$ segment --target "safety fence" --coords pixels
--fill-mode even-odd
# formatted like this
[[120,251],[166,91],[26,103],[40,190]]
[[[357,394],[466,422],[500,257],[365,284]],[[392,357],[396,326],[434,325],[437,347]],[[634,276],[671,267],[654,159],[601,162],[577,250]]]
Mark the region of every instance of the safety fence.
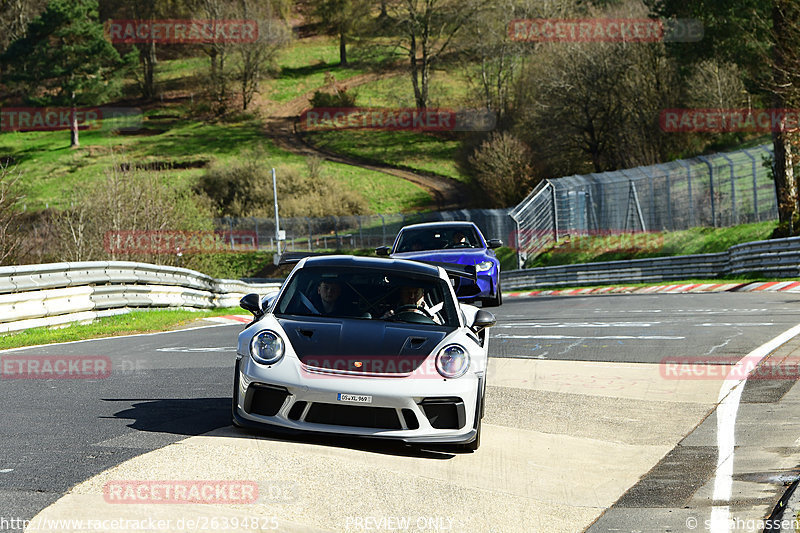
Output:
[[236,306],[242,296],[250,292],[264,293],[279,288],[280,283],[265,283],[253,284],[235,280],[215,279],[192,270],[134,262],[83,262],[0,267],[0,333],[91,320],[98,317],[122,313],[134,308],[173,307],[205,309]]
[[581,264],[535,268],[502,272],[501,277],[504,290],[543,287],[598,285],[607,284],[660,282],[756,274],[765,277],[785,278],[800,276],[800,236],[791,238],[752,242],[733,246],[726,252],[718,253]]
[[771,177],[771,146],[764,145],[750,149],[674,161],[662,164],[610,172],[577,175],[542,181],[510,214],[517,226],[515,245],[524,258],[536,255],[545,247],[567,235],[577,235],[680,230],[698,226],[720,227],[777,219],[777,206],[774,182]]
[[[514,238],[515,224],[508,214],[510,209],[469,209],[463,210],[401,214],[379,214],[375,215],[279,218],[279,229],[286,233],[282,236],[281,250],[292,251],[337,250],[367,249],[392,244],[399,230],[406,225],[425,222],[444,221],[472,221],[478,226],[486,239],[499,238],[505,243]],[[276,251],[276,231],[274,218],[228,218],[215,219],[216,228],[230,237],[231,250],[244,244],[249,248],[265,251]]]

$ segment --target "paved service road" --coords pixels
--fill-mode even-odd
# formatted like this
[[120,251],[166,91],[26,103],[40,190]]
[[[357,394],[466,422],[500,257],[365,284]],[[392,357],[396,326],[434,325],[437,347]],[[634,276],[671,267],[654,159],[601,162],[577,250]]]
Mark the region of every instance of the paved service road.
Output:
[[[0,380],[3,416],[0,420],[0,517],[32,519],[29,531],[182,531],[207,531],[215,518],[216,530],[345,531],[677,531],[692,530],[690,518],[698,520],[700,532],[710,516],[761,517],[783,490],[777,470],[794,468],[800,461],[795,444],[800,428],[787,421],[765,441],[758,429],[800,400],[792,379],[748,381],[734,412],[728,404],[719,420],[714,412],[724,382],[721,371],[707,379],[670,379],[658,363],[665,357],[699,357],[730,368],[734,362],[798,323],[799,299],[792,294],[706,294],[557,297],[510,300],[497,311],[482,448],[472,455],[415,449],[396,444],[334,439],[278,440],[228,426],[236,325],[152,335],[92,341],[0,353],[0,358],[24,355],[84,355],[109,357],[113,372],[104,380]],[[227,480],[260,486],[259,501],[211,505],[115,504],[104,500],[104,490],[130,481],[151,480],[174,483],[190,480]],[[731,473],[719,467],[720,434],[724,434],[733,413],[738,450]],[[723,495],[715,485],[733,484],[726,501],[712,500]],[[107,522],[148,519],[151,523]],[[790,340],[781,353],[795,348]],[[47,522],[66,518],[74,523]]]

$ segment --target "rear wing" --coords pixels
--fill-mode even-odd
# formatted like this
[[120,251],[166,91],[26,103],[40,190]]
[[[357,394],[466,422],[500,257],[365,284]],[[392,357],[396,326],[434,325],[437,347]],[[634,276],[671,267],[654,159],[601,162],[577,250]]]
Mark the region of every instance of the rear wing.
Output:
[[467,278],[473,281],[477,281],[477,270],[475,265],[467,265],[420,260],[412,259],[415,261],[443,268],[449,276]]
[[[459,277],[477,281],[477,271],[475,265],[467,265],[412,259],[402,259],[409,261],[414,261],[434,266],[443,268],[448,275],[452,277]],[[295,264],[307,257],[334,255],[342,255],[340,254],[323,253],[304,251],[306,252],[286,252],[282,254],[279,261],[279,265]]]

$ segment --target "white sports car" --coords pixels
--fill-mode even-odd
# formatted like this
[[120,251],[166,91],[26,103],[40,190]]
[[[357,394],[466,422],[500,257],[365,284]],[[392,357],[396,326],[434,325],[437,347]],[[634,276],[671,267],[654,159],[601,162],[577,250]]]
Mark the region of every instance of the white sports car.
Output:
[[493,314],[470,305],[458,303],[450,276],[475,277],[474,268],[455,265],[434,265],[405,260],[344,256],[321,256],[301,258],[276,295],[261,298],[253,293],[242,298],[241,306],[254,314],[254,321],[239,334],[232,408],[235,426],[267,428],[274,431],[330,433],[364,437],[395,439],[411,443],[441,443],[474,450],[479,446],[486,380],[488,329],[496,323]]

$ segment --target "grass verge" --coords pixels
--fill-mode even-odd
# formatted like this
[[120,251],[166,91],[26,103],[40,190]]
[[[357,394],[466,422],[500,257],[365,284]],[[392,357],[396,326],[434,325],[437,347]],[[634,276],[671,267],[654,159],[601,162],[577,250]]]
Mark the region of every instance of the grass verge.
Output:
[[195,311],[180,309],[164,309],[133,311],[127,314],[100,318],[89,324],[74,324],[60,328],[34,328],[16,333],[11,333],[0,336],[0,349],[6,349],[45,344],[67,342],[94,338],[165,331],[175,329],[185,325],[194,320],[209,317],[245,313],[239,308],[221,308],[210,310]]

